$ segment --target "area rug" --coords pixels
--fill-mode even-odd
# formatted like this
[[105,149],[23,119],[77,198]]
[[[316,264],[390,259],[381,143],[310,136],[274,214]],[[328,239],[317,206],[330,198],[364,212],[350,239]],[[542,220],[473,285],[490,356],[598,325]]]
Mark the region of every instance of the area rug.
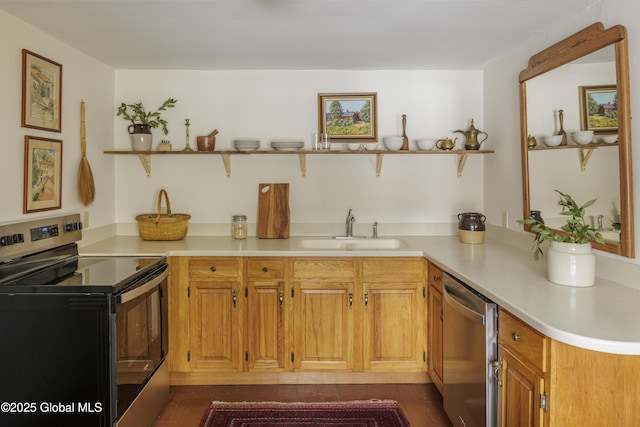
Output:
[[200,422],[200,427],[348,427],[408,427],[410,424],[397,403],[391,400],[368,400],[362,401],[327,402],[323,403],[241,402],[223,402],[213,401]]

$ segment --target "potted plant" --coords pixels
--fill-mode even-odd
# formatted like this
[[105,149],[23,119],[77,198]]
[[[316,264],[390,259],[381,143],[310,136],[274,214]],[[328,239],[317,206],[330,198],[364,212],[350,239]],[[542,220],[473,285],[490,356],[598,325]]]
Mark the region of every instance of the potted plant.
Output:
[[541,246],[547,240],[551,242],[547,258],[548,264],[548,279],[554,283],[573,286],[592,286],[595,278],[595,256],[592,252],[591,240],[604,245],[603,235],[584,221],[586,208],[594,204],[596,199],[591,200],[580,206],[575,201],[570,195],[554,190],[560,195],[558,203],[562,208],[561,215],[570,217],[559,231],[550,228],[538,219],[530,218],[517,221],[518,223],[529,226],[530,231],[535,232],[533,257],[537,260],[543,253]]
[[174,107],[177,102],[177,99],[169,98],[156,110],[147,112],[141,101],[133,104],[127,104],[123,102],[117,110],[117,116],[121,116],[132,124],[128,126],[128,131],[131,136],[134,151],[148,151],[151,147],[152,141],[151,128],[156,128],[161,127],[163,134],[168,135],[167,121],[161,118],[160,112]]

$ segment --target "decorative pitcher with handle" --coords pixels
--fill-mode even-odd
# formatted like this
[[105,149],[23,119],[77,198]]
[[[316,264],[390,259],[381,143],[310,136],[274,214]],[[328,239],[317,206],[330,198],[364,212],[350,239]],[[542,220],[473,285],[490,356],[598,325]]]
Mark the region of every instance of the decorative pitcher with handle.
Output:
[[[464,147],[467,150],[479,150],[481,145],[488,137],[487,133],[479,130],[474,127],[474,121],[472,118],[470,126],[467,131],[457,130],[453,133],[461,133],[466,136],[466,141]],[[479,142],[478,138],[481,134],[485,136]]]

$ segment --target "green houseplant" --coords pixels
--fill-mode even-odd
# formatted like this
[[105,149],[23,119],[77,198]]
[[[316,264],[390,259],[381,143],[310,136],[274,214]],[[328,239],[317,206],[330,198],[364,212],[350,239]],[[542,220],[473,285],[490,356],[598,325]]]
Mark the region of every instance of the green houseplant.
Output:
[[595,278],[595,257],[591,249],[591,241],[604,244],[604,238],[597,230],[586,223],[585,216],[586,208],[594,204],[596,199],[591,200],[580,206],[570,195],[555,190],[559,195],[558,203],[562,208],[560,214],[569,217],[560,230],[552,229],[539,220],[532,218],[517,220],[518,223],[529,226],[530,231],[535,232],[533,257],[537,260],[543,253],[541,246],[548,239],[551,243],[548,255],[548,279],[555,283],[572,286],[591,286]]
[[[118,108],[117,112],[117,116],[121,116],[126,120],[130,122],[129,131],[130,134],[136,133],[150,133],[150,128],[156,128],[161,127],[163,134],[168,135],[167,121],[161,118],[160,111],[165,111],[169,108],[173,108],[177,102],[177,100],[169,97],[157,110],[147,112],[142,102],[141,101],[133,104],[127,104],[123,102]],[[136,130],[143,130],[139,132]]]

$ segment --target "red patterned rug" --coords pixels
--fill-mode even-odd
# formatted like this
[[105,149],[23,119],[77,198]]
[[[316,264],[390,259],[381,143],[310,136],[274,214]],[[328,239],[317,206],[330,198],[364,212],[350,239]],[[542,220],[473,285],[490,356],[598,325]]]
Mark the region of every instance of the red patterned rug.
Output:
[[329,427],[410,427],[409,422],[396,402],[391,400],[369,400],[363,401],[328,402],[324,403],[299,403],[261,402],[257,403],[245,402],[212,402],[200,422],[200,427],[212,427],[216,426],[227,427]]

